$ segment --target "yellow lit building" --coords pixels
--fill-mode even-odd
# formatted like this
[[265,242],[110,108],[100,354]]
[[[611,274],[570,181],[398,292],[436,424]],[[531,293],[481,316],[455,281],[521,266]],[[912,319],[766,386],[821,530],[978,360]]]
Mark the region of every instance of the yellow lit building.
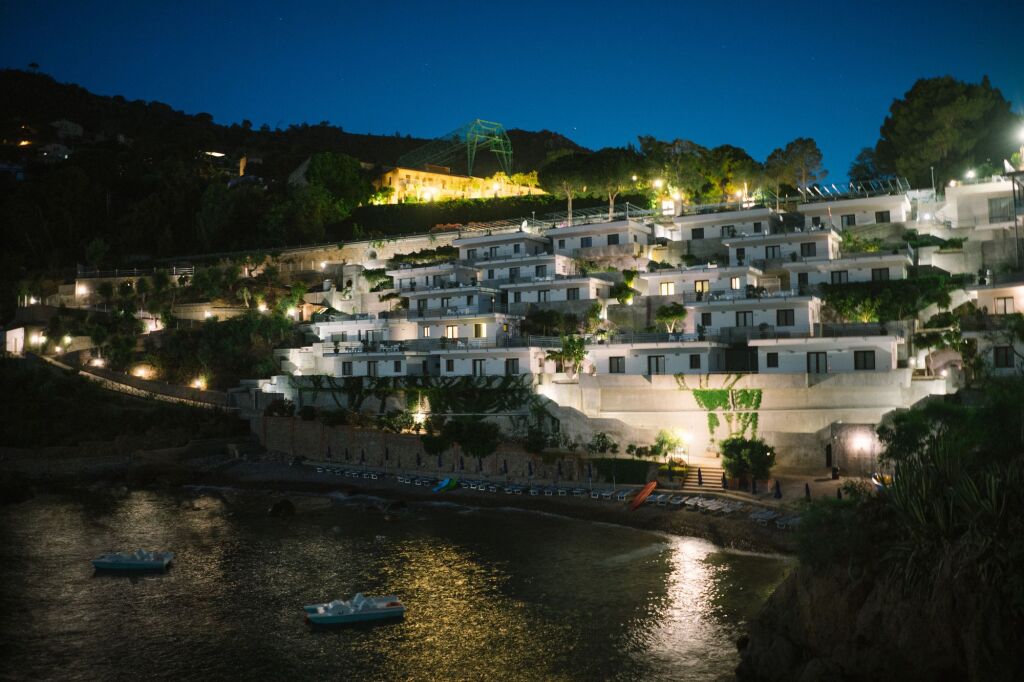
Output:
[[384,201],[391,204],[410,202],[421,202],[509,197],[546,194],[536,185],[536,174],[516,174],[510,177],[500,172],[490,178],[483,178],[453,174],[448,167],[429,165],[422,169],[396,167],[389,169],[372,182],[377,191],[390,189],[390,193]]

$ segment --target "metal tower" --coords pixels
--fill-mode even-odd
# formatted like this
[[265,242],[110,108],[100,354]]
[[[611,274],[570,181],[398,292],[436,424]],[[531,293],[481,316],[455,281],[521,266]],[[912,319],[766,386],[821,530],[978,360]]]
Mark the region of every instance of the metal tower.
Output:
[[477,119],[400,157],[397,162],[398,167],[421,168],[427,164],[445,165],[465,153],[467,164],[467,175],[472,175],[473,165],[478,149],[482,148],[494,153],[502,170],[510,176],[512,172],[512,146],[503,126],[498,123]]

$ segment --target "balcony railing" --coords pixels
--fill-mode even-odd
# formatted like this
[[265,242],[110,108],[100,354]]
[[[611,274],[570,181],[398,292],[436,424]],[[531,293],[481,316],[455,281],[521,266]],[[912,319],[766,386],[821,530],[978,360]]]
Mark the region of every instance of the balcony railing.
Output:
[[78,279],[97,278],[111,278],[145,276],[150,275],[162,270],[172,277],[184,276],[192,276],[195,272],[194,266],[163,268],[139,269],[89,270],[79,266],[76,275]]
[[399,319],[414,320],[430,318],[469,317],[493,314],[508,314],[508,306],[499,304],[474,306],[450,306],[442,308],[433,308],[392,311],[387,314],[388,319]]

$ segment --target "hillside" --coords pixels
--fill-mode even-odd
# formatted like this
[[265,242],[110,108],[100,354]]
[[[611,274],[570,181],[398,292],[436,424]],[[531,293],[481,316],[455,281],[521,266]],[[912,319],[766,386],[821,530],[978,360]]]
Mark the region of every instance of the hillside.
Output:
[[[347,154],[367,163],[392,166],[400,156],[430,141],[396,134],[388,136],[353,133],[327,123],[290,125],[287,129],[254,128],[247,122],[224,125],[214,122],[211,115],[204,113],[190,115],[174,109],[169,104],[97,95],[77,85],[59,83],[47,75],[15,70],[0,70],[0,90],[6,94],[0,105],[0,137],[8,141],[22,138],[22,125],[30,126],[32,139],[43,144],[57,140],[50,123],[62,118],[83,126],[85,140],[116,139],[119,134],[133,142],[145,142],[156,136],[184,136],[231,156],[246,154],[263,159],[260,174],[272,180],[282,180],[304,159],[314,152],[329,151]],[[539,168],[549,152],[561,149],[583,149],[566,137],[550,131],[535,132],[513,129],[507,132],[513,145],[515,170],[525,172]],[[498,169],[491,155],[481,154],[475,172],[479,175],[490,175]],[[13,160],[9,145],[5,152],[6,158]],[[460,173],[466,169],[455,166],[453,170]],[[463,121],[452,121],[453,129]]]

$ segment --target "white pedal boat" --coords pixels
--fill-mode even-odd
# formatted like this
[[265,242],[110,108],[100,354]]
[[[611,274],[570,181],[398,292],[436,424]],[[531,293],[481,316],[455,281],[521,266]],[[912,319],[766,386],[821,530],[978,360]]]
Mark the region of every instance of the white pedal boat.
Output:
[[406,609],[397,596],[391,595],[375,597],[367,597],[358,592],[350,601],[336,600],[327,603],[306,605],[304,609],[307,622],[314,625],[337,625],[402,618]]
[[92,560],[93,568],[105,570],[161,570],[166,569],[176,555],[172,552],[149,551],[138,548],[135,552],[123,552],[107,554]]

